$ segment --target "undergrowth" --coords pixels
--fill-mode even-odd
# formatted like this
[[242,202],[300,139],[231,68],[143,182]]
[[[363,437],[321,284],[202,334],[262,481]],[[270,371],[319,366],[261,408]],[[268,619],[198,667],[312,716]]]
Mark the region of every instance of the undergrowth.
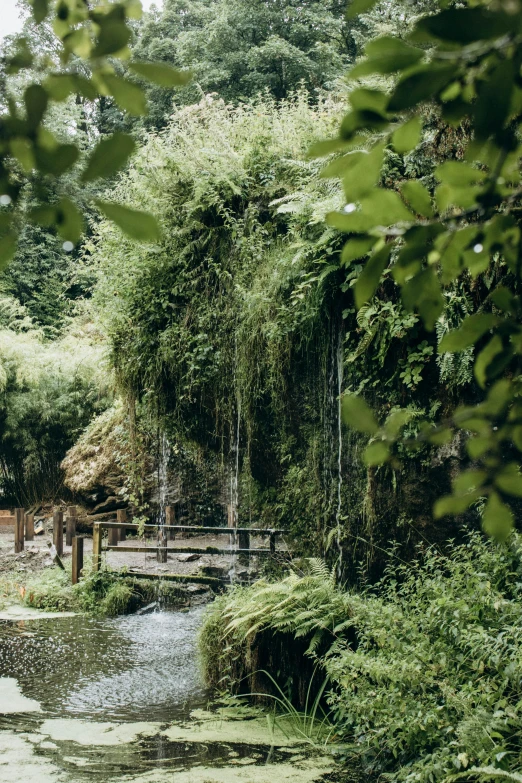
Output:
[[132,612],[144,605],[159,599],[164,604],[183,604],[185,597],[184,590],[177,585],[167,584],[159,585],[151,580],[137,580],[131,577],[125,578],[116,578],[106,571],[89,573],[76,585],[72,585],[70,572],[57,569],[48,569],[30,576],[16,572],[6,573],[0,576],[0,605],[5,604],[20,603],[37,609],[51,611],[73,611],[92,615],[113,616]]
[[325,698],[334,728],[334,749],[348,763],[361,762],[368,775],[375,775],[379,780],[409,783],[434,783],[456,779],[470,781],[502,779],[516,780],[522,761],[522,607],[520,596],[522,569],[522,539],[514,535],[506,546],[484,541],[477,534],[446,556],[433,549],[417,564],[390,566],[382,581],[362,595],[343,591],[323,564],[312,560],[310,573],[304,576],[291,575],[277,583],[260,582],[250,588],[239,588],[219,599],[209,611],[200,644],[208,682],[215,686],[237,688],[238,682],[227,681],[226,669],[238,669],[238,658],[247,669],[249,660],[259,661],[254,652],[281,634],[307,639],[307,654],[329,680]]

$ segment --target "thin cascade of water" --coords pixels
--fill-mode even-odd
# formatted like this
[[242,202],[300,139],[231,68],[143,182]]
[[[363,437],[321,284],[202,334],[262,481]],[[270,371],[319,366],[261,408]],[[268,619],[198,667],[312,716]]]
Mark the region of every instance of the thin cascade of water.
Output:
[[241,400],[238,396],[237,411],[237,423],[232,446],[232,453],[234,457],[234,464],[230,480],[230,503],[229,526],[232,531],[229,540],[229,547],[232,552],[231,567],[228,574],[231,583],[235,582],[237,569],[237,556],[236,552],[238,543],[237,533],[238,519],[239,491],[239,462],[240,440],[241,410]]
[[342,562],[343,558],[342,535],[341,519],[342,501],[342,460],[343,444],[342,433],[342,390],[344,371],[344,335],[342,325],[338,334],[337,357],[337,436],[338,442],[337,465],[337,498],[336,521],[336,531],[338,554],[337,576],[340,582],[342,576]]
[[326,527],[329,531],[326,548],[330,549],[333,543],[337,548],[337,576],[341,579],[343,554],[342,541],[342,486],[343,482],[342,467],[343,442],[342,423],[342,391],[344,375],[344,333],[342,322],[336,319],[332,319],[329,338],[327,371],[325,381],[324,404],[324,463],[325,513]]
[[164,432],[160,436],[158,467],[158,536],[157,544],[158,548],[157,558],[158,562],[167,563],[167,532],[165,528],[168,486],[168,468],[171,450],[169,440]]

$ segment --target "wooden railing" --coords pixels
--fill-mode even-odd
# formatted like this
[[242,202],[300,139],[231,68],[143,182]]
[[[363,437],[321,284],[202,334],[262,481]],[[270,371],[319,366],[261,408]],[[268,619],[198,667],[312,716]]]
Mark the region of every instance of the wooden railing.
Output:
[[[276,554],[277,538],[284,533],[279,530],[255,528],[228,528],[174,525],[156,525],[146,524],[141,526],[136,523],[118,521],[96,522],[93,527],[93,571],[100,571],[102,551],[135,552],[159,552],[175,554],[181,554],[190,553],[202,555],[242,555],[246,557],[253,555],[272,556]],[[201,535],[222,535],[235,536],[238,543],[238,548],[202,547],[153,545],[126,543],[122,545],[110,536],[108,545],[104,547],[102,538],[104,528],[110,531],[119,530],[140,532],[159,531],[176,535],[176,533],[187,533]],[[251,536],[265,537],[269,539],[269,544],[267,548],[251,548]]]

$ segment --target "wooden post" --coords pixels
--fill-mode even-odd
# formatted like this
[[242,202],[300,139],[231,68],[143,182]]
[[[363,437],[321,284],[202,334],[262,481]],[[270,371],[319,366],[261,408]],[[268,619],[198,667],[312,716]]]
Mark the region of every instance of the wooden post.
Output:
[[109,528],[108,533],[108,546],[117,546],[121,538],[121,529],[117,528]]
[[[127,521],[127,512],[125,509],[117,510],[117,521],[124,523]],[[127,528],[123,527],[119,529],[119,541],[126,541],[126,529]]]
[[57,553],[59,557],[63,556],[63,512],[59,511],[55,511],[53,514],[53,542]]
[[34,541],[34,514],[25,514],[25,541]]
[[67,508],[66,533],[66,546],[72,546],[73,539],[76,534],[76,525],[77,513],[76,506],[71,506]]
[[[240,532],[238,535],[238,543],[239,549],[245,549],[250,550],[250,532]],[[248,566],[250,561],[250,556],[247,552],[246,554],[240,554],[239,559],[241,563]]]
[[[175,510],[174,506],[166,506],[166,525],[176,525],[175,518]],[[176,534],[174,530],[168,530],[168,539],[175,540],[175,536]]]
[[82,574],[83,565],[84,541],[83,537],[74,536],[72,540],[72,585],[77,584]]
[[95,523],[93,527],[93,572],[99,572],[101,565],[102,539],[102,531],[100,527],[100,523]]
[[270,548],[270,552],[272,556],[275,555],[276,551],[276,533],[272,532],[270,534],[269,544]]
[[24,526],[25,510],[22,508],[16,508],[15,513],[15,553],[21,553],[24,549]]

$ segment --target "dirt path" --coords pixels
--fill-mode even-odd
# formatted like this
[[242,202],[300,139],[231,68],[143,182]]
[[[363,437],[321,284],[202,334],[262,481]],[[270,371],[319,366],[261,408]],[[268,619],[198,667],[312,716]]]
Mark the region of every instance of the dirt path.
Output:
[[[170,553],[166,564],[157,563],[156,551],[135,553],[123,550],[134,544],[156,545],[153,539],[142,540],[130,538],[120,544],[121,552],[112,551],[104,553],[104,561],[111,570],[119,570],[126,568],[130,573],[135,572],[154,574],[169,573],[193,576],[197,574],[226,577],[234,566],[237,578],[256,575],[261,564],[259,558],[251,557],[250,569],[240,564],[234,554],[226,555],[200,555],[188,560],[187,555]],[[40,571],[48,567],[55,567],[49,556],[49,545],[52,541],[50,530],[36,537],[34,541],[25,543],[24,551],[16,555],[14,551],[14,531],[10,528],[1,528],[0,533],[0,574],[15,571],[19,573]],[[228,546],[228,537],[223,535],[214,536],[192,536],[188,538],[179,538],[168,543],[170,547],[193,547],[203,549],[208,547],[223,548]],[[87,563],[92,556],[92,538],[86,536],[84,542],[84,558]],[[252,538],[252,548],[263,548],[266,544],[266,539]],[[64,545],[63,562],[70,560],[72,548]]]

